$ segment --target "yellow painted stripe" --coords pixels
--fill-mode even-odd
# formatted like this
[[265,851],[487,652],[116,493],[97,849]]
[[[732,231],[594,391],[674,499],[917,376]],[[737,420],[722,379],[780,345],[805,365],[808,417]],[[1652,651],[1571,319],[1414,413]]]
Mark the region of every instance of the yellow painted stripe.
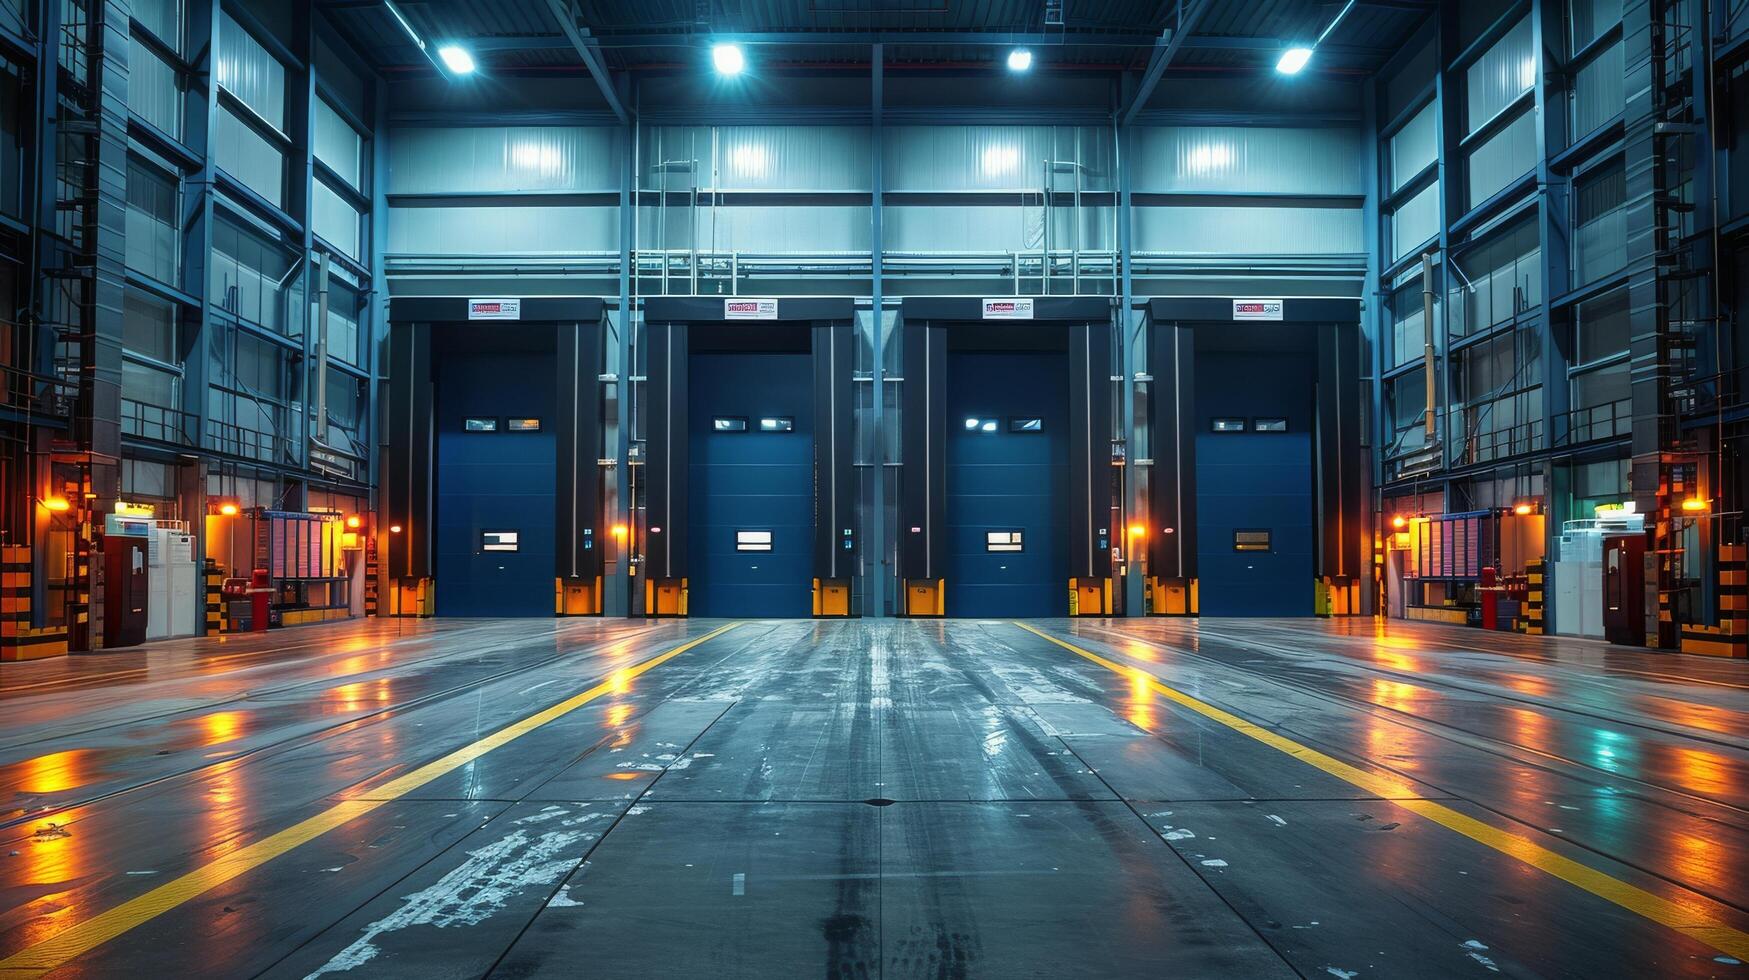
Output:
[[[1411,798],[1391,802],[1499,852],[1567,882],[1638,915],[1675,930],[1736,959],[1749,961],[1749,934],[1722,922],[1712,911],[1712,904],[1698,895],[1680,902],[1664,898],[1548,849],[1526,837],[1503,830],[1430,800]],[[1420,790],[1407,780],[1362,770],[1166,685],[1147,671],[1115,662],[1020,622],[1015,625],[1129,679],[1144,683],[1165,698],[1379,797],[1420,796]]]
[[0,973],[36,976],[53,969],[210,890],[390,802],[607,694],[624,689],[628,681],[736,627],[732,622],[652,658],[617,671],[593,687],[371,790],[367,797],[349,799],[280,832],[249,845],[18,952],[0,962]]

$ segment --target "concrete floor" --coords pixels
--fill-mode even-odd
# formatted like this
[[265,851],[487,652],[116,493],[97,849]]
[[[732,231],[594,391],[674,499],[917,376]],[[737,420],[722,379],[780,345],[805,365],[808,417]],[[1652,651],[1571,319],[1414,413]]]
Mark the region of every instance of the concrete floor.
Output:
[[346,624],[0,667],[0,819],[0,975],[115,976],[1089,977],[1094,976],[1748,976],[1749,664],[1617,650],[1600,644],[1371,621],[1039,621],[848,622],[637,622],[565,621]]

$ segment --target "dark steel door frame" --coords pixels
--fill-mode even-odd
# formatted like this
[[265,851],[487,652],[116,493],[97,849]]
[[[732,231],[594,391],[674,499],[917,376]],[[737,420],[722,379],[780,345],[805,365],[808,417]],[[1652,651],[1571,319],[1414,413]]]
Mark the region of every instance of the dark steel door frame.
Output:
[[[599,461],[602,457],[603,397],[600,376],[605,364],[606,301],[592,297],[523,297],[519,321],[469,321],[466,297],[394,297],[390,303],[388,378],[384,387],[387,412],[379,504],[383,573],[392,579],[434,577],[435,437],[433,394],[433,328],[457,324],[483,330],[509,326],[553,330],[559,413],[555,427],[557,456],[555,577],[593,579],[603,570],[600,524],[603,496]],[[386,533],[393,525],[403,528],[402,533]]]
[[[1323,578],[1358,580],[1366,574],[1360,542],[1366,531],[1367,470],[1360,379],[1366,373],[1361,361],[1360,300],[1347,298],[1283,298],[1281,325],[1299,324],[1315,329],[1314,502],[1317,509],[1314,573]],[[1195,330],[1233,324],[1233,297],[1156,298],[1147,304],[1149,398],[1148,419],[1153,441],[1149,493],[1150,530],[1148,556],[1148,574],[1162,579],[1196,579],[1195,429]],[[1173,534],[1160,533],[1163,527],[1173,527]]]
[[897,325],[902,342],[901,421],[902,459],[898,504],[898,579],[931,580],[943,577],[946,567],[946,359],[950,331],[999,323],[1042,324],[1068,332],[1065,343],[1070,365],[1070,451],[1069,578],[1110,578],[1111,574],[1112,508],[1116,500],[1112,478],[1114,307],[1106,297],[1036,297],[1029,320],[985,320],[982,299],[959,297],[906,297],[901,304]]
[[857,574],[861,546],[857,534],[857,484],[854,470],[853,411],[854,301],[849,298],[779,298],[774,320],[725,320],[725,301],[736,297],[649,297],[644,300],[645,337],[648,346],[643,405],[645,427],[644,482],[646,487],[643,574],[651,581],[684,579],[689,576],[687,511],[688,447],[687,364],[695,336],[708,331],[710,342],[732,348],[739,343],[758,344],[760,326],[775,323],[807,329],[812,364],[815,408],[814,464],[816,487],[814,575],[823,580],[846,580]]

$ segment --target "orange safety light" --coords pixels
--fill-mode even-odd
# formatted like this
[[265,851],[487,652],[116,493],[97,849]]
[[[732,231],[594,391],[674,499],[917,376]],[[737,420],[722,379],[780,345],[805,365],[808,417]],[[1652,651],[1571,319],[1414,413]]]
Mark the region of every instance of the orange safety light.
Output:
[[611,532],[614,537],[622,539],[626,537],[628,532],[627,526],[623,524],[616,524],[611,528]]
[[1533,505],[1527,502],[1520,502],[1514,506],[1513,513],[1520,516],[1528,515],[1532,513],[1534,509]]
[[1402,529],[1408,524],[1408,519],[1399,514],[1392,517],[1391,522],[1393,528]]
[[402,532],[402,526],[398,524],[389,526],[390,533],[394,534],[398,534]]
[[360,516],[355,514],[347,517],[345,521],[346,526],[351,529],[356,529],[362,526],[362,520]]
[[1128,528],[1128,533],[1130,537],[1140,537],[1146,535],[1147,529],[1145,525],[1141,524],[1131,524]]
[[226,516],[234,516],[238,514],[240,510],[239,506],[235,503],[231,502],[225,502],[219,505],[219,514]]
[[45,509],[54,512],[65,512],[71,509],[70,501],[62,496],[54,495],[43,499],[42,503]]
[[1686,512],[1699,512],[1706,511],[1709,507],[1709,501],[1705,499],[1697,497],[1691,497],[1683,500],[1681,504],[1682,510]]

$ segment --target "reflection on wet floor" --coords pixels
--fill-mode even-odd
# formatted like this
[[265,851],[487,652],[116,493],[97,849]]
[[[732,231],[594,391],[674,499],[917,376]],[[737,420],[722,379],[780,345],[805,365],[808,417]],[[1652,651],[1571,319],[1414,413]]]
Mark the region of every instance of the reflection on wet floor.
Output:
[[[1364,621],[1057,621],[1030,624],[948,621],[746,623],[650,668],[649,661],[719,624],[567,620],[554,623],[420,623],[404,636],[373,622],[189,643],[0,674],[0,792],[10,793],[0,879],[0,970],[47,955],[105,909],[128,916],[125,928],[76,947],[69,974],[522,976],[588,968],[603,975],[1467,975],[1721,975],[1749,919],[1749,668],[1573,642]],[[1660,902],[1717,926],[1683,932],[1660,921]],[[1604,882],[1584,888],[1546,870],[1551,854]],[[342,814],[312,835],[261,848],[324,814]],[[405,781],[439,758],[458,760],[441,774]]]

